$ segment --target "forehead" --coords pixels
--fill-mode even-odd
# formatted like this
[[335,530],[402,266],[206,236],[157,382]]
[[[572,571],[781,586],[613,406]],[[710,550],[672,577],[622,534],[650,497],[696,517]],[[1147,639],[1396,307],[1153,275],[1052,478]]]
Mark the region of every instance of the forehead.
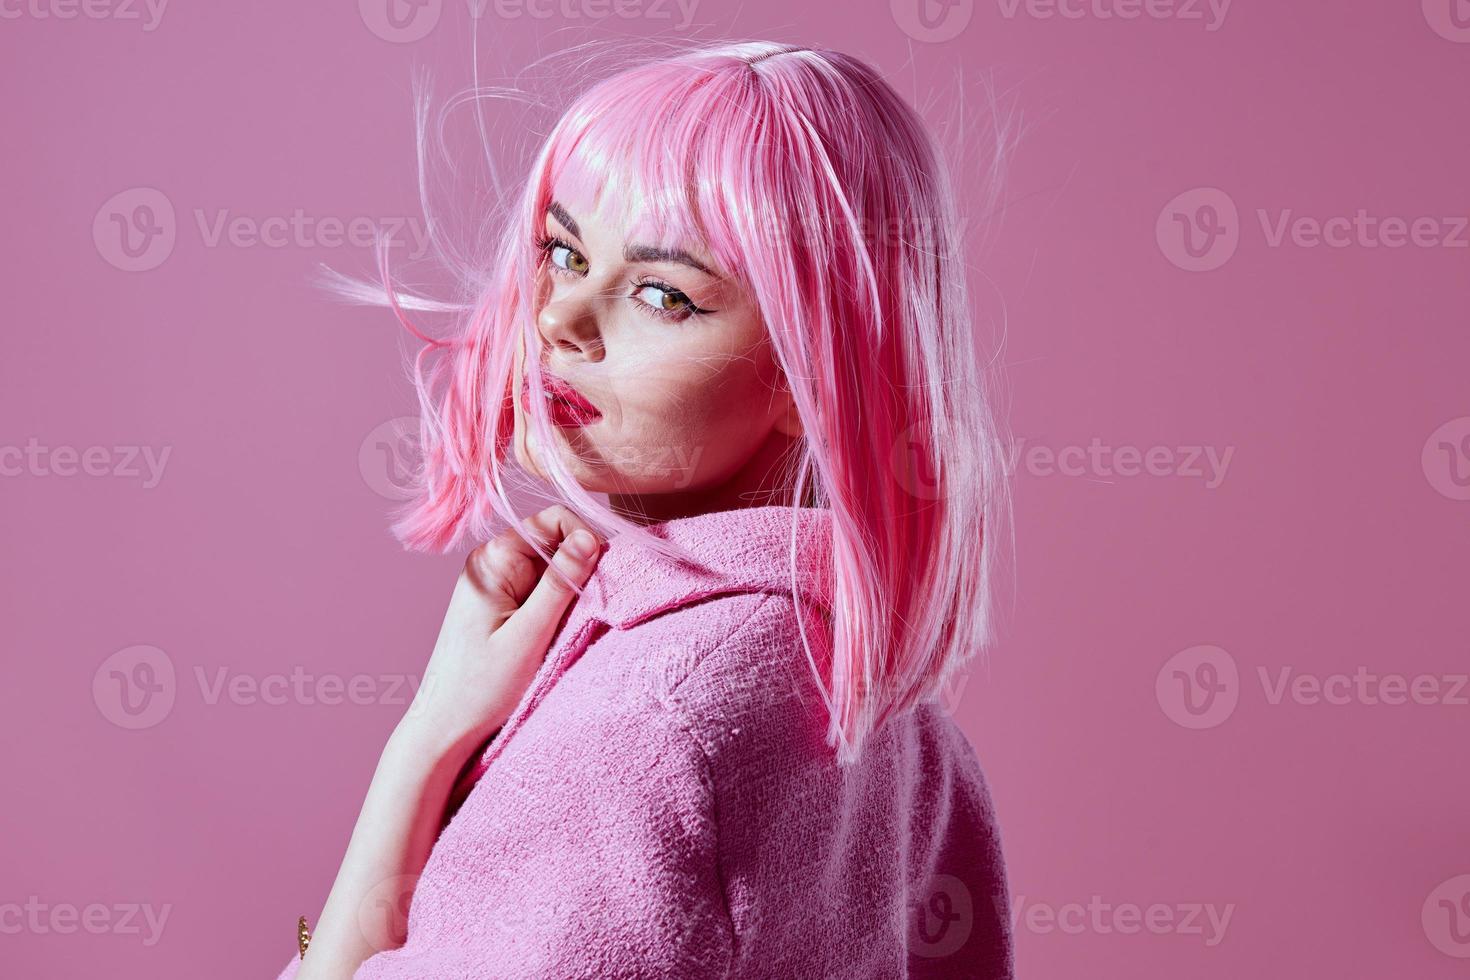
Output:
[[679,196],[668,193],[641,193],[636,187],[624,192],[609,190],[610,182],[594,189],[584,180],[557,179],[552,181],[544,212],[546,221],[554,219],[570,232],[584,240],[605,240],[608,245],[628,248],[685,252],[715,275],[721,275],[720,266],[705,239],[693,207]]
[[629,242],[656,240],[670,242],[675,238],[698,239],[697,223],[689,213],[689,204],[666,193],[651,194],[635,187],[620,191],[609,189],[609,182],[594,187],[564,174],[550,182],[546,210],[565,225],[569,218],[573,225],[596,229],[605,234],[614,234]]

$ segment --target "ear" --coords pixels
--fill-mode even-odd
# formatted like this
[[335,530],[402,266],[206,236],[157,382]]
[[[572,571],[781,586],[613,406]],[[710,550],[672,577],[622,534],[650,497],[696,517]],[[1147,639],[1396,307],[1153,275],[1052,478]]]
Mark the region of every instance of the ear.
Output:
[[783,382],[777,394],[782,408],[775,421],[776,430],[792,438],[800,438],[804,433],[804,427],[793,397]]

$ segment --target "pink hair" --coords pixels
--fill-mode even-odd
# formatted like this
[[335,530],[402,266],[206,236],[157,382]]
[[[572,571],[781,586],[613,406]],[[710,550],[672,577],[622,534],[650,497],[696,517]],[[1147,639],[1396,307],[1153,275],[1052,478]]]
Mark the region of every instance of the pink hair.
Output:
[[[870,734],[893,715],[941,694],[961,668],[992,641],[999,542],[1010,521],[1009,491],[966,291],[961,221],[941,154],[916,112],[868,64],[841,53],[763,41],[698,48],[645,60],[600,81],[571,103],[539,149],[523,191],[503,221],[489,281],[482,283],[454,340],[429,339],[408,322],[403,307],[450,311],[452,305],[405,301],[381,269],[394,312],[427,344],[412,366],[420,403],[422,460],[415,495],[392,529],[409,548],[440,551],[493,536],[501,522],[519,524],[504,483],[512,457],[514,354],[519,336],[531,353],[541,345],[534,319],[541,252],[536,248],[553,184],[589,201],[605,196],[631,239],[701,243],[718,264],[752,290],[805,428],[790,504],[827,506],[832,515],[833,601],[826,677],[803,628],[803,644],[829,710],[828,742],[843,765],[856,759]],[[554,457],[543,462],[556,497],[607,536],[623,531],[673,561],[687,556],[595,500]],[[557,444],[539,398],[531,420],[542,446]],[[423,357],[436,349],[444,354],[425,381]],[[533,388],[541,381],[537,357],[525,357]]]

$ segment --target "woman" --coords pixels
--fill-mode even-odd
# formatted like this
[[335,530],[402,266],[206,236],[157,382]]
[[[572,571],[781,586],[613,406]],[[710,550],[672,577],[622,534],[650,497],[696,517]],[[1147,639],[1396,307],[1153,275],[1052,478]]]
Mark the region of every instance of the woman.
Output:
[[[845,54],[762,42],[699,49],[636,65],[593,86],[569,108],[546,140],[498,249],[496,275],[455,341],[430,341],[448,381],[441,396],[422,377],[424,465],[418,495],[395,528],[410,547],[445,550],[466,538],[491,541],[468,556],[417,697],[386,746],[325,909],[280,977],[1011,977],[1008,895],[992,799],[972,746],[935,700],[971,655],[989,642],[996,542],[1009,510],[965,295],[957,212],[939,155],[916,114],[870,67]],[[510,456],[563,502],[519,523],[503,488]]]

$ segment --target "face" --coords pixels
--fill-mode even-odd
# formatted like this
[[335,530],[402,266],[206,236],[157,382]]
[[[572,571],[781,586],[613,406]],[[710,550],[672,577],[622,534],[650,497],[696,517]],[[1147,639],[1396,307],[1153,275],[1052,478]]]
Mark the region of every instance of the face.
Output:
[[[757,499],[757,495],[787,490],[780,464],[802,432],[754,298],[742,284],[719,268],[701,245],[631,240],[590,201],[554,195],[544,221],[543,256],[537,322],[543,369],[563,381],[596,410],[595,417],[576,417],[554,401],[547,402],[556,443],[551,448],[586,491],[608,493],[611,506],[630,517],[654,519],[789,499]],[[520,396],[515,405],[515,453],[522,467],[545,478],[538,459],[543,453]],[[527,397],[546,395],[529,389],[523,344],[515,362]]]

